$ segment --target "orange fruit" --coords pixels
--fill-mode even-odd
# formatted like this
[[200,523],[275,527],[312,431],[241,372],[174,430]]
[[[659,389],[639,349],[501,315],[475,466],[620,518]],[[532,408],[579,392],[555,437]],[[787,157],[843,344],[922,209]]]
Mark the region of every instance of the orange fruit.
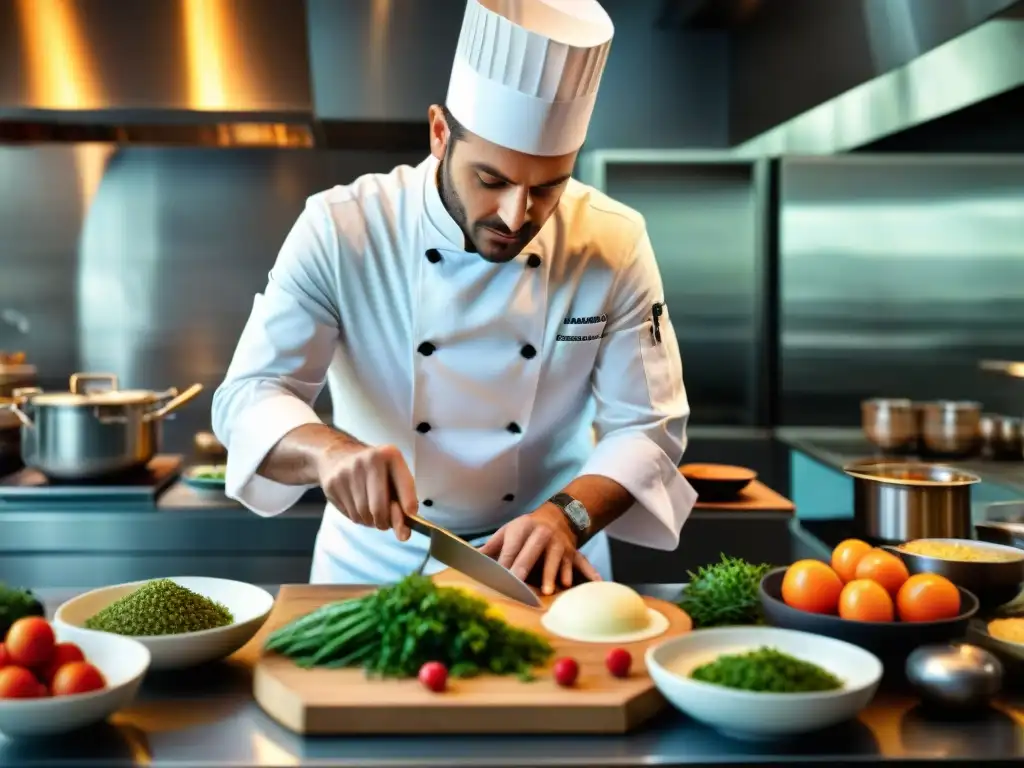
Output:
[[856,579],[868,579],[881,585],[894,598],[904,583],[910,577],[906,566],[900,558],[881,549],[873,549],[861,558],[855,570]]
[[909,577],[899,590],[896,602],[900,620],[906,622],[920,622],[937,621],[956,617],[960,611],[960,593],[956,586],[943,576],[929,573],[921,573]]
[[807,559],[792,564],[785,573],[782,585],[782,596],[785,603],[794,608],[814,613],[832,614],[836,612],[843,585],[840,578],[830,566],[817,560]]
[[893,600],[887,591],[877,582],[865,579],[849,581],[844,587],[839,597],[839,616],[844,619],[871,622],[890,622],[894,620],[895,613]]
[[839,575],[843,582],[853,581],[856,577],[856,568],[862,558],[874,548],[864,541],[853,539],[848,539],[841,542],[833,551],[831,557],[831,567]]

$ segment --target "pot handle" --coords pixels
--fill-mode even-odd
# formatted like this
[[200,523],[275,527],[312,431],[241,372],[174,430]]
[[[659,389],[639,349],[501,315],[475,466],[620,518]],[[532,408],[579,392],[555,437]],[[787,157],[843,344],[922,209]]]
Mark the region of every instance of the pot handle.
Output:
[[[2,407],[14,413],[23,426],[27,428],[34,429],[35,425],[32,419],[20,409],[17,403],[12,402],[5,405]],[[15,390],[15,392],[22,391],[20,390]]]
[[147,413],[142,417],[145,422],[161,419],[188,402],[195,398],[203,389],[203,384],[196,383],[191,386],[182,393],[177,395],[162,407],[155,411]]
[[86,394],[85,389],[82,385],[91,382],[108,384],[107,389],[116,391],[118,388],[118,378],[115,374],[99,373],[75,373],[71,375],[69,385],[70,392],[74,394]]

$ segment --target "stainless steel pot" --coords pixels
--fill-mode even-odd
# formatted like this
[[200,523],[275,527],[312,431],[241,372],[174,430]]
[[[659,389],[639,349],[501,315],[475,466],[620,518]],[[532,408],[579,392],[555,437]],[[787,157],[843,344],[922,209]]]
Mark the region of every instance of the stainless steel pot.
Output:
[[[192,399],[202,391],[202,385],[196,383],[180,394],[173,388],[160,392],[145,390],[120,390],[115,375],[78,373],[71,376],[69,392],[46,393],[34,388],[15,391],[14,403],[8,406],[21,421],[20,442],[23,463],[52,479],[68,481],[99,478],[140,468],[149,462],[160,449],[162,418]],[[98,390],[89,388],[90,384],[106,385]]]
[[919,408],[909,399],[876,398],[863,401],[861,405],[862,427],[866,437],[872,444],[883,451],[898,453],[914,453],[918,448],[921,431],[921,416]]
[[859,531],[868,538],[889,542],[901,542],[918,538],[970,538],[972,531],[971,504],[971,486],[981,481],[978,476],[945,466],[912,462],[878,462],[850,464],[843,469],[854,481],[854,519]]

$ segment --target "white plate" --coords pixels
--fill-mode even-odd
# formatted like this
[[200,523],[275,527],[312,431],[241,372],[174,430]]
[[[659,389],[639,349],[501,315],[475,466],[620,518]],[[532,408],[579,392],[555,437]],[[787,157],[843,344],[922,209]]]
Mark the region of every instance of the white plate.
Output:
[[103,721],[111,714],[129,705],[134,699],[151,662],[151,655],[143,644],[130,638],[81,630],[66,626],[53,625],[58,642],[73,642],[81,648],[87,660],[102,672],[107,684],[106,689],[83,694],[19,700],[0,700],[0,735],[9,738],[62,734]]
[[[767,627],[729,627],[694,631],[650,647],[645,656],[647,669],[659,691],[680,711],[729,736],[750,740],[778,738],[811,732],[835,725],[855,717],[875,697],[883,672],[882,662],[869,652],[846,642],[805,632]],[[835,691],[803,693],[764,693],[739,690],[693,680],[688,676],[693,669],[722,655],[748,652],[767,645],[789,655],[817,665],[844,681],[844,687]]]
[[[225,658],[240,648],[253,637],[265,621],[274,603],[274,597],[266,591],[248,583],[210,577],[170,577],[175,583],[222,604],[230,611],[236,621],[225,627],[180,634],[161,636],[132,637],[147,648],[152,656],[151,668],[155,670],[181,669]],[[59,607],[54,617],[55,624],[75,627],[87,632],[93,631],[84,628],[86,620],[111,603],[130,593],[150,580],[146,580],[96,589],[69,600]]]

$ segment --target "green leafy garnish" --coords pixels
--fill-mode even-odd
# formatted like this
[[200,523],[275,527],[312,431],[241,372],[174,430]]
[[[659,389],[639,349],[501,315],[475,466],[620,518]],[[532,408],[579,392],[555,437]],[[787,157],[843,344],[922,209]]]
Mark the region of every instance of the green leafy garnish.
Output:
[[691,674],[692,678],[699,681],[749,691],[779,693],[795,693],[837,690],[843,686],[842,681],[817,665],[795,658],[770,647],[762,647],[756,650],[741,654],[723,655],[713,661],[697,667]]
[[758,591],[761,580],[772,567],[766,564],[752,564],[739,558],[730,558],[722,554],[720,563],[700,567],[697,573],[688,572],[690,581],[679,602],[680,607],[689,615],[696,628],[736,625],[755,625],[763,622]]
[[438,586],[427,576],[415,574],[359,598],[330,603],[272,632],[264,648],[291,658],[299,667],[363,668],[370,677],[415,677],[423,664],[432,661],[443,663],[452,678],[472,677],[480,674],[515,675],[524,680],[532,679],[532,668],[544,664],[555,652],[543,637],[510,625],[491,612],[489,603],[458,588]]

